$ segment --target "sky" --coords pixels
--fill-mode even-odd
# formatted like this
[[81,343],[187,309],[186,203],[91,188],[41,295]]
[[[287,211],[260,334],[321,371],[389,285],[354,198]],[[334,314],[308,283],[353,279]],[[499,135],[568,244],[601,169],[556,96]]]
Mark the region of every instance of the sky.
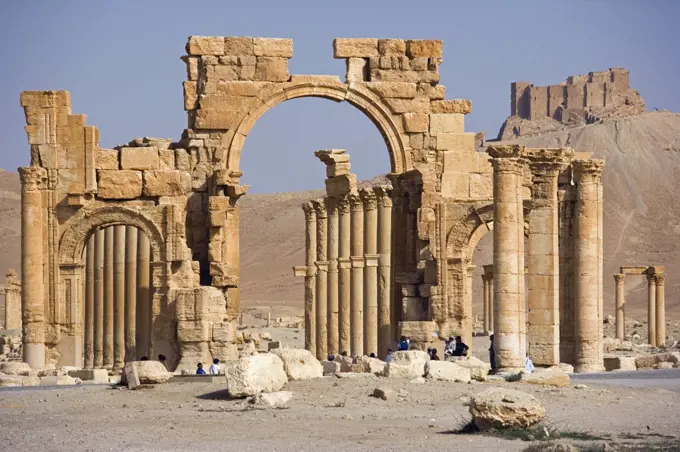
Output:
[[[22,90],[65,89],[71,92],[72,112],[87,114],[87,124],[99,126],[102,147],[112,147],[142,136],[165,137],[178,140],[188,123],[183,108],[182,83],[186,78],[185,64],[180,60],[189,35],[286,37],[294,39],[294,55],[289,64],[290,74],[338,74],[344,81],[345,63],[332,57],[332,40],[336,37],[365,37],[444,40],[443,62],[438,69],[448,98],[471,98],[474,110],[466,118],[466,131],[484,131],[493,138],[510,110],[510,82],[527,81],[539,85],[557,84],[571,75],[621,66],[631,70],[631,86],[640,91],[649,109],[657,108],[680,112],[680,56],[676,26],[680,18],[680,0],[517,0],[341,1],[222,1],[135,0],[101,1],[5,0],[0,7],[0,133],[3,138],[0,167],[10,171],[28,164],[30,159],[19,95]],[[312,155],[316,149],[341,148],[350,152],[352,169],[361,180],[390,171],[388,151],[377,129],[363,113],[351,105],[312,97],[284,102],[261,116],[244,144],[241,162],[242,182],[251,185],[250,193],[282,192],[323,188],[326,168]]]

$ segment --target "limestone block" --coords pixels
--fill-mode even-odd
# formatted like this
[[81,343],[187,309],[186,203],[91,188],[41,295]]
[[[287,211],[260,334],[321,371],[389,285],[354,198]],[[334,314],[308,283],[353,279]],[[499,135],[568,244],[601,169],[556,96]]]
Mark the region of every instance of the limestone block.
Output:
[[136,362],[129,362],[125,364],[125,365],[123,370],[121,374],[121,383],[127,385],[129,390],[134,390],[141,385],[139,378]]
[[225,375],[228,388],[228,392],[231,397],[243,397],[252,396],[264,392],[275,392],[280,390],[287,382],[287,378],[283,362],[280,357],[272,353],[267,353],[239,358],[239,359],[225,364]]
[[471,101],[466,99],[456,99],[454,100],[439,100],[431,102],[431,109],[432,113],[448,113],[463,114],[463,115],[471,113]]
[[442,58],[442,52],[443,42],[440,40],[406,40],[406,54],[411,58],[421,57],[436,58]]
[[18,375],[27,374],[32,370],[30,366],[26,363],[22,362],[4,362],[0,364],[0,373],[7,375]]
[[198,99],[197,86],[197,82],[193,81],[184,81],[183,84],[184,108],[186,111],[195,110]]
[[406,41],[399,39],[378,39],[378,51],[380,55],[385,56],[401,56],[405,55],[406,49]]
[[482,430],[498,428],[528,428],[543,420],[545,416],[545,410],[540,403],[534,396],[520,391],[503,388],[491,388],[476,394],[470,400],[469,410],[475,425]]
[[144,196],[179,196],[184,195],[191,190],[191,175],[187,172],[176,170],[156,170],[152,171],[143,171],[143,177],[144,181],[143,192]]
[[112,170],[119,169],[119,153],[117,150],[105,149],[97,149],[95,152],[95,169],[103,169]]
[[618,370],[637,370],[636,361],[637,356],[619,356],[615,357],[603,357],[603,363],[605,370],[609,371]]
[[347,356],[336,356],[336,357],[335,361],[340,363],[341,365],[341,372],[349,372],[351,371],[351,367],[353,364],[353,360],[351,357]]
[[385,103],[389,106],[391,111],[396,114],[407,113],[429,113],[430,105],[429,99],[420,97],[419,98],[409,99],[385,99]]
[[293,381],[298,380],[306,380],[323,377],[323,367],[310,351],[299,349],[276,349],[271,352],[279,357],[283,361],[284,369],[289,380]]
[[36,376],[4,375],[0,374],[0,387],[11,387],[32,386],[36,386],[40,384],[40,378]]
[[287,402],[292,399],[293,393],[289,391],[277,391],[279,392],[265,393],[261,393],[255,396],[251,397],[248,401],[250,403],[258,406],[277,407],[284,407]]
[[470,369],[458,365],[457,363],[448,361],[430,361],[432,360],[426,362],[425,367],[425,374],[426,378],[436,381],[442,381],[468,383],[471,379],[471,374]]
[[410,350],[408,351],[399,351],[392,353],[392,361],[385,366],[385,375],[388,377],[394,377],[413,378],[425,375],[425,366],[430,360],[429,356],[426,352],[417,350]]
[[[215,66],[212,71],[208,71],[208,79],[211,81],[225,81],[238,80],[241,74],[241,70],[236,66]],[[202,94],[209,94],[216,90],[215,89],[216,85],[210,84],[206,84],[206,88]]]
[[162,170],[175,170],[175,150],[167,149],[165,150],[159,150],[159,168]]
[[180,342],[206,342],[211,340],[211,332],[210,325],[207,321],[201,320],[196,321],[177,321],[177,340]]
[[264,89],[274,86],[271,82],[246,81],[220,81],[217,85],[217,91],[218,93],[230,96],[258,97]]
[[456,359],[455,363],[460,366],[469,369],[471,378],[477,381],[485,381],[487,376],[490,371],[490,364],[483,361],[473,356],[469,356]]
[[286,58],[268,57],[258,57],[255,69],[255,80],[261,81],[282,82],[289,80],[288,65],[288,61]]
[[419,58],[414,58],[410,60],[410,68],[415,71],[426,71],[428,68],[428,58],[426,57],[417,57]]
[[334,58],[367,57],[378,56],[378,39],[370,38],[336,38],[333,42]]
[[74,378],[94,383],[108,383],[108,371],[105,369],[80,369],[76,370],[69,370],[68,375]]
[[376,375],[383,375],[385,372],[385,367],[387,363],[377,358],[373,358],[366,356],[358,357],[355,365],[361,366],[362,372],[370,373]]
[[261,105],[261,101],[256,97],[231,96],[219,95],[210,95],[208,96],[202,96],[199,102],[201,108],[197,111],[196,118],[196,127],[210,129],[231,129],[237,127],[248,112],[259,105]]
[[367,59],[363,58],[349,58],[345,61],[347,62],[346,81],[349,82],[361,82],[369,80],[369,70],[368,63]]
[[469,178],[470,187],[469,188],[469,197],[475,199],[489,199],[493,197],[493,183],[492,174],[488,173],[484,174],[472,173]]
[[430,115],[430,129],[429,127],[430,134],[447,133],[464,133],[464,115],[459,113],[449,114],[434,113]]
[[529,374],[525,373],[521,373],[521,382],[531,384],[547,386],[556,386],[558,387],[569,386],[570,382],[569,376],[567,373],[555,370],[538,370]]
[[474,164],[471,166],[476,166],[476,155],[471,153],[474,152],[474,143],[475,133],[436,133],[436,150],[443,150],[468,151],[471,157],[475,157]]
[[172,373],[168,372],[165,366],[161,362],[148,360],[150,361],[137,361],[133,362],[137,370],[139,380],[141,384],[161,384],[167,382],[172,377]]
[[267,38],[256,38],[253,39],[254,49],[254,55],[259,56],[276,57],[291,58],[293,55],[293,39]]
[[325,360],[321,362],[323,369],[323,375],[326,376],[331,376],[336,374],[337,373],[341,372],[341,363],[337,361],[329,361]]
[[235,360],[239,358],[239,354],[237,345],[230,342],[210,342],[209,345],[210,356],[212,357],[219,358],[221,362],[225,362]]
[[216,323],[212,325],[212,341],[223,342],[233,342],[235,339],[235,325],[230,322],[225,323]]
[[433,85],[429,83],[417,83],[417,91],[418,95],[427,97],[432,100],[443,100],[445,96],[445,86],[441,85]]
[[223,55],[225,50],[224,41],[224,37],[214,37],[190,36],[185,50],[191,55]]
[[120,170],[98,170],[98,197],[105,199],[133,199],[142,195],[142,171]]
[[72,377],[68,375],[62,375],[58,376],[47,376],[40,378],[40,385],[47,386],[75,385],[83,383],[81,379]]
[[131,169],[138,170],[157,169],[159,166],[159,157],[157,148],[153,147],[125,147],[120,150],[121,169]]
[[186,149],[175,149],[175,155],[176,169],[184,171],[190,171],[191,169],[190,156]]
[[230,55],[243,56],[254,55],[254,45],[253,38],[249,37],[224,37],[224,55]]
[[674,364],[670,362],[659,362],[661,363],[657,363],[654,368],[657,369],[672,369],[674,366]]
[[384,98],[400,98],[411,99],[417,97],[417,86],[415,83],[401,82],[370,82],[364,85],[379,95]]
[[405,113],[402,115],[403,123],[403,127],[405,132],[409,133],[428,132],[429,119],[427,113]]

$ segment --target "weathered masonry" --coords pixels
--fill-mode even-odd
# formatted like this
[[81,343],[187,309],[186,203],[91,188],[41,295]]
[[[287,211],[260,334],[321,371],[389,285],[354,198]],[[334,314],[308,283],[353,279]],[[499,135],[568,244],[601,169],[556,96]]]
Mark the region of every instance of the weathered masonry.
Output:
[[[355,190],[345,153],[318,152],[328,171],[327,198],[307,205],[306,317],[308,322],[307,345],[318,354],[343,345],[354,353],[383,352],[390,340],[404,333],[423,346],[438,335],[460,334],[469,338],[472,330],[470,262],[475,245],[488,230],[494,233],[493,324],[499,366],[510,369],[523,366],[526,336],[545,364],[572,360],[579,371],[601,368],[602,265],[601,240],[602,227],[601,162],[569,150],[528,150],[521,147],[491,147],[487,153],[475,152],[475,134],[464,132],[464,116],[472,110],[470,100],[447,100],[437,72],[442,56],[442,41],[385,39],[335,39],[334,56],[347,61],[345,82],[334,76],[290,75],[287,67],[293,51],[292,40],[242,37],[190,37],[187,46],[184,104],[189,120],[180,140],[137,139],[111,150],[99,147],[99,130],[85,124],[85,116],[71,113],[68,91],[28,91],[21,94],[31,152],[31,165],[20,169],[22,188],[22,321],[25,361],[36,369],[55,364],[115,368],[139,354],[166,354],[170,367],[190,367],[213,356],[228,359],[234,355],[234,324],[239,312],[239,199],[249,187],[241,185],[240,156],[245,139],[261,114],[289,99],[313,96],[351,104],[368,116],[384,137],[391,165],[390,186]],[[529,312],[523,309],[525,217],[528,213]],[[100,274],[102,248],[105,266]]]

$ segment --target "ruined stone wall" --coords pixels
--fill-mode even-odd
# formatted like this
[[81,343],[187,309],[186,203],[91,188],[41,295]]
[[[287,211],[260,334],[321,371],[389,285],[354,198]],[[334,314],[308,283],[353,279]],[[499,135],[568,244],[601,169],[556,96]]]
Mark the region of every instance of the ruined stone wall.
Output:
[[629,87],[629,71],[622,68],[611,68],[607,71],[593,72],[582,75],[570,76],[559,85],[535,86],[528,82],[512,82],[511,87],[511,112],[499,134],[499,139],[506,139],[520,135],[524,136],[567,126],[574,126],[592,123],[603,119],[623,117],[643,113],[646,109],[644,102],[639,93]]

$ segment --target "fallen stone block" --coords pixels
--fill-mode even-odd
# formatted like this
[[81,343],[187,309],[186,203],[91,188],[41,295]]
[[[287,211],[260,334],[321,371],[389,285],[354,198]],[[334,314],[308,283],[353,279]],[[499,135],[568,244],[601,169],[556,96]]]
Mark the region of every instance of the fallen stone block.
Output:
[[84,369],[80,370],[72,370],[68,372],[68,375],[74,378],[78,378],[83,381],[94,383],[109,383],[109,378],[108,373],[106,369]]
[[360,366],[362,372],[371,373],[376,375],[380,375],[384,374],[386,363],[378,358],[373,358],[366,356],[362,356],[357,359],[355,365]]
[[59,376],[47,376],[40,378],[40,385],[46,386],[69,385],[74,385],[82,383],[81,379],[72,377],[68,375],[61,375]]
[[160,384],[165,383],[172,377],[172,373],[168,372],[165,366],[161,362],[148,360],[149,361],[135,361],[138,375],[141,384]]
[[280,341],[271,341],[269,342],[268,343],[268,351],[270,351],[281,348],[281,344]]
[[657,363],[655,366],[655,369],[672,369],[674,365],[674,363],[664,361],[664,362]]
[[503,388],[491,388],[476,394],[470,399],[469,411],[477,428],[484,430],[502,428],[528,428],[543,420],[545,416],[545,410],[535,397],[521,391]]
[[466,383],[470,382],[471,378],[471,372],[469,368],[463,367],[457,364],[457,362],[441,361],[428,361],[425,365],[425,372],[426,378],[436,381],[442,381]]
[[280,390],[288,380],[284,367],[284,363],[280,357],[271,353],[243,357],[225,364],[225,376],[227,383],[228,392],[231,397],[244,397],[256,395],[263,392],[275,392]]
[[563,372],[552,370],[538,370],[531,373],[522,373],[520,381],[524,383],[547,386],[555,386],[560,387],[569,386],[570,382],[569,375]]
[[30,366],[26,363],[22,362],[5,362],[0,364],[0,373],[7,375],[21,375],[25,373],[27,375],[32,370]]
[[279,392],[265,393],[261,393],[251,397],[248,400],[249,403],[260,406],[266,406],[275,408],[284,406],[288,401],[292,399],[293,393],[289,391],[277,391]]
[[123,371],[121,375],[121,382],[127,385],[129,390],[134,390],[141,385],[138,373],[137,362],[130,362],[125,364]]
[[298,380],[308,380],[323,377],[323,367],[316,358],[312,355],[310,351],[301,349],[276,349],[271,352],[283,360],[284,369],[289,380],[293,381]]
[[460,359],[455,359],[454,363],[462,367],[469,369],[471,378],[477,381],[485,381],[487,376],[491,369],[490,364],[483,361],[475,357],[471,356],[469,357],[464,357]]
[[574,373],[574,369],[573,365],[565,363],[560,363],[558,364],[550,367],[546,370],[556,370],[564,372],[568,374],[572,374]]
[[382,400],[386,400],[394,398],[395,393],[393,389],[386,387],[382,386],[384,387],[379,387],[374,389],[371,395],[373,397],[378,398]]
[[410,350],[408,351],[399,351],[392,353],[392,361],[386,364],[384,374],[388,377],[399,377],[412,379],[425,374],[425,365],[431,360],[426,352],[417,350]]
[[339,372],[335,374],[335,377],[342,379],[373,379],[378,378],[374,375],[369,373],[364,373],[344,372]]
[[604,357],[603,362],[604,366],[607,371],[622,370],[637,370],[636,359],[638,358],[635,356],[619,356],[615,357]]
[[36,376],[5,375],[0,375],[0,387],[13,387],[32,386],[36,386],[40,384],[40,378]]

